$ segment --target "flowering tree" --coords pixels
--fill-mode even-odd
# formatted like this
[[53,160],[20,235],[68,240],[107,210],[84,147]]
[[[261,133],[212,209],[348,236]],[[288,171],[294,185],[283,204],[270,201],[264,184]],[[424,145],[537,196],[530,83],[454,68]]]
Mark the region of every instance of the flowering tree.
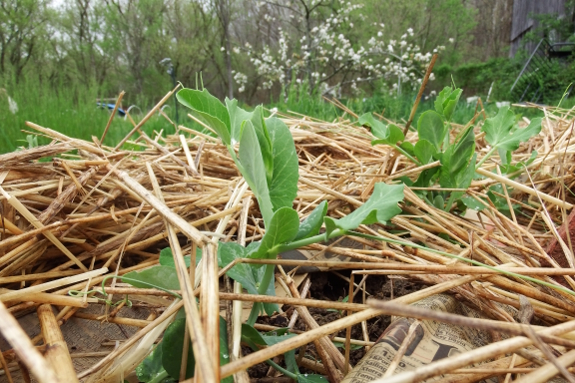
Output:
[[[316,0],[300,0],[277,3],[270,1],[259,2],[258,7],[275,7],[283,9],[283,22],[278,21],[276,17],[266,15],[277,29],[277,41],[256,50],[248,43],[233,49],[236,55],[244,54],[248,56],[259,79],[259,87],[269,89],[275,84],[280,85],[286,92],[293,83],[300,84],[307,82],[310,92],[318,90],[323,94],[338,94],[344,86],[348,86],[354,91],[358,91],[358,85],[364,82],[372,82],[379,79],[383,80],[390,92],[400,94],[403,89],[416,89],[421,81],[425,66],[430,61],[432,52],[424,52],[416,43],[416,37],[413,29],[409,28],[398,40],[384,40],[384,24],[379,24],[377,36],[371,36],[368,41],[362,41],[361,33],[356,32],[366,18],[361,12],[362,5],[341,0],[328,1]],[[243,92],[249,79],[245,72],[234,72],[234,78],[239,86],[238,92]],[[432,51],[437,52],[443,50],[445,46],[438,46]]]

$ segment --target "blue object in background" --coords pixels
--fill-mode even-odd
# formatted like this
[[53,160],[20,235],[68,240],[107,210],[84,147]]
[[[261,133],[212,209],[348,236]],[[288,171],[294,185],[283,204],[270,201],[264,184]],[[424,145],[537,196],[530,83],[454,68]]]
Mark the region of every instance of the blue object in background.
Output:
[[[98,107],[103,109],[107,109],[111,111],[114,110],[115,104],[109,103],[104,103],[98,102],[96,103]],[[126,113],[125,112],[122,108],[118,108],[117,111],[117,113],[121,116],[125,116]]]

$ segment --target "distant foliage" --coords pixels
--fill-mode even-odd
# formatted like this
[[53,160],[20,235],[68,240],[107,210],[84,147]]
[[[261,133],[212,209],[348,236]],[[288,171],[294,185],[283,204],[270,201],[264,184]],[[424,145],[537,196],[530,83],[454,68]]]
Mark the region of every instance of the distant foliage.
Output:
[[201,72],[204,82],[218,97],[240,95],[244,102],[265,101],[288,95],[290,86],[314,94],[332,94],[339,97],[377,90],[393,94],[410,93],[417,85],[434,49],[441,53],[440,60],[454,65],[468,46],[467,34],[474,26],[473,11],[459,0],[328,0],[98,0],[6,0],[0,10],[0,55],[0,86],[12,93],[21,81],[49,84],[54,89],[73,87],[97,88],[103,97],[112,97],[122,90],[128,92],[125,101],[142,105],[140,98],[149,99],[167,91],[173,84],[163,60],[170,57],[177,81],[194,87],[197,74]]
[[[259,3],[258,7],[283,7],[285,18],[281,21],[277,18],[267,17],[278,34],[278,39],[257,49],[247,42],[241,47],[234,48],[235,55],[247,55],[255,71],[254,76],[260,89],[270,89],[276,84],[286,91],[292,86],[307,83],[307,89],[312,93],[318,91],[322,94],[331,94],[341,96],[342,89],[346,88],[356,92],[361,84],[382,80],[388,90],[395,94],[401,94],[402,89],[412,91],[418,88],[425,69],[433,53],[445,51],[445,45],[440,45],[425,53],[416,42],[417,38],[413,28],[407,28],[398,39],[389,39],[383,23],[373,22],[377,27],[377,31],[372,35],[356,31],[369,20],[363,11],[363,4],[347,2],[340,0],[332,1],[329,7],[319,1],[299,2],[291,1],[275,4],[271,2]],[[241,94],[245,89],[251,77],[240,71],[236,71],[234,75]],[[445,37],[445,44],[454,43],[454,38]]]

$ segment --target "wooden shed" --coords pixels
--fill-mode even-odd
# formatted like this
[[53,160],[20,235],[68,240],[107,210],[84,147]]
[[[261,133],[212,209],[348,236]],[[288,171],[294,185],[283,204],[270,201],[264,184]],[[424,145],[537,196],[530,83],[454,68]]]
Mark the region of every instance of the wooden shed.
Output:
[[[565,17],[566,11],[566,4],[569,0],[515,0],[513,6],[512,24],[510,40],[510,57],[513,57],[522,46],[523,40],[526,34],[530,31],[536,29],[539,23],[537,19],[533,15],[548,14],[555,14],[559,17]],[[537,42],[531,42],[524,45],[529,53],[533,50]]]

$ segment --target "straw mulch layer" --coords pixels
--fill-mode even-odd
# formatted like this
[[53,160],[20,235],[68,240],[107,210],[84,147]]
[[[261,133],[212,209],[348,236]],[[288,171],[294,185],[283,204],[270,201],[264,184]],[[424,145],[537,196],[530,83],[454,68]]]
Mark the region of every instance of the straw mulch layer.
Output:
[[[195,348],[202,352],[198,370],[206,382],[235,373],[238,381],[248,381],[246,369],[301,345],[314,349],[321,363],[299,358],[302,368],[314,369],[338,381],[348,366],[346,349],[335,349],[328,336],[382,314],[362,301],[366,272],[376,278],[403,278],[430,286],[395,299],[404,305],[441,292],[453,293],[492,319],[501,333],[510,333],[507,323],[515,320],[494,301],[520,309],[520,296],[527,297],[535,316],[532,322],[549,327],[547,334],[563,347],[536,357],[542,366],[518,356],[513,365],[532,371],[548,367],[548,358],[567,367],[570,363],[556,356],[575,345],[565,334],[575,330],[575,296],[546,287],[459,262],[430,251],[360,239],[351,246],[344,241],[329,245],[329,253],[346,256],[329,262],[291,261],[291,266],[321,266],[325,269],[350,270],[356,285],[354,304],[306,298],[309,282],[298,284],[280,268],[276,277],[284,298],[274,298],[290,316],[299,315],[300,327],[309,329],[292,339],[236,359],[218,370],[217,345],[218,313],[232,319],[230,301],[264,300],[234,290],[218,276],[215,240],[248,243],[262,238],[263,226],[256,203],[225,148],[214,139],[181,126],[175,136],[149,138],[142,133],[136,143],[141,151],[126,151],[68,137],[53,130],[29,123],[31,130],[54,141],[49,145],[0,156],[0,239],[0,323],[2,355],[0,381],[23,381],[28,373],[40,382],[75,381],[116,382],[123,378],[134,380],[133,370],[154,346],[176,311],[185,307]],[[541,134],[514,153],[514,161],[527,160],[534,149],[539,155],[515,182],[495,175],[496,162],[487,161],[479,171],[485,178],[474,181],[467,195],[485,198],[487,187],[501,182],[508,204],[521,204],[521,214],[506,216],[493,207],[464,217],[429,206],[406,186],[403,214],[394,218],[389,226],[376,225],[361,228],[362,232],[411,242],[495,266],[505,265],[515,272],[574,289],[573,264],[572,245],[561,224],[569,221],[574,189],[575,146],[572,111],[546,109]],[[299,193],[294,204],[303,220],[322,200],[329,200],[329,216],[340,218],[367,201],[376,182],[389,182],[402,175],[414,178],[421,171],[385,145],[371,147],[369,131],[342,119],[331,123],[294,115],[283,119],[291,129],[300,158]],[[159,291],[134,288],[116,279],[107,279],[109,298],[118,303],[127,293],[133,305],[106,306],[97,294],[70,296],[69,291],[98,290],[103,278],[157,265],[160,250],[171,245],[176,254],[189,255],[201,246],[204,258],[194,274],[176,263],[183,302]],[[443,359],[414,372],[409,381],[420,381],[444,372],[446,381],[476,381],[502,372],[478,369],[472,374],[448,375],[469,365],[459,361],[446,366]],[[330,323],[317,324],[308,307],[342,310],[342,318]],[[469,351],[470,363],[495,358],[498,352]],[[371,345],[367,332],[355,332],[351,344]],[[476,144],[479,158],[489,150],[480,135]],[[317,244],[307,250],[321,255],[328,245]],[[194,294],[199,296],[200,308],[196,307]],[[414,132],[407,138],[416,140]]]

